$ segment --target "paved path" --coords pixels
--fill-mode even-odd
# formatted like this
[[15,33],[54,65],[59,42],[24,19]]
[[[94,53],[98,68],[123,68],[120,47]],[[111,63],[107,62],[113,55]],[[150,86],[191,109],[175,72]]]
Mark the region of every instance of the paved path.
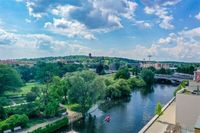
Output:
[[22,130],[21,130],[15,133],[26,133],[31,132],[41,127],[45,127],[45,126],[53,123],[64,118],[64,117],[68,117],[70,123],[72,123],[82,118],[82,114],[80,113],[75,112],[70,110],[66,111],[68,112],[68,115],[66,116],[59,117],[51,119],[49,119],[45,122],[40,124],[37,124],[29,128]]
[[174,100],[169,107],[164,111],[163,115],[160,116],[148,129],[145,133],[164,133],[166,130],[168,126],[168,129],[170,125],[175,125],[175,109],[176,103]]

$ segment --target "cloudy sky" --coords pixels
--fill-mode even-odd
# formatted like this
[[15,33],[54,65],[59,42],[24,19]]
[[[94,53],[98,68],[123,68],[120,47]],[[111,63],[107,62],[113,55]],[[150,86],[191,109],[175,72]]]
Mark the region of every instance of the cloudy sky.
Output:
[[157,60],[189,61],[196,62],[200,62],[200,0],[0,0],[0,59],[43,57],[50,56],[81,55],[86,55],[90,53],[97,56],[108,56],[127,57],[133,59],[138,59],[142,60],[149,55],[152,55],[152,59]]

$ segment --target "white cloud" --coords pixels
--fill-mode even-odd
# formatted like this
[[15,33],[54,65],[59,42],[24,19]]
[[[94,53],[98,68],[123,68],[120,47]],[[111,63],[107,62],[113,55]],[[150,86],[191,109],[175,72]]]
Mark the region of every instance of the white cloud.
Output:
[[200,20],[200,11],[195,17],[196,19]]
[[0,59],[15,58],[30,58],[37,57],[56,56],[63,56],[71,54],[88,54],[92,49],[80,44],[77,42],[73,42],[61,41],[54,38],[50,36],[43,34],[21,34],[13,33],[3,30],[5,29],[0,29]]
[[0,45],[11,45],[16,42],[16,38],[13,33],[9,33],[2,29],[0,29]]
[[24,20],[28,23],[31,23],[31,20],[30,19],[26,19]]
[[[181,1],[182,0],[165,0],[167,1],[163,1],[162,5],[165,6],[170,6],[175,5]],[[161,1],[162,1],[163,0],[161,0]]]
[[26,5],[28,9],[29,15],[34,17],[38,19],[39,19],[46,13],[35,13],[33,9],[34,6],[35,8],[36,4],[34,2],[30,2],[28,1],[27,0]]
[[[147,14],[154,15],[158,17],[160,19],[156,22],[158,22],[160,27],[167,30],[169,29],[173,29],[174,27],[174,25],[170,22],[173,20],[173,16],[169,14],[169,10],[168,12],[169,9],[166,7],[165,7],[167,5],[165,4],[164,4],[165,5],[164,7],[160,6],[161,5],[155,5],[150,7],[146,6],[144,9],[144,12]],[[168,1],[168,2],[172,2],[173,3],[172,1]],[[169,5],[169,3],[167,4],[168,5]]]
[[149,23],[142,20],[143,21],[135,21],[133,25],[136,25],[140,28],[148,29],[152,27],[152,24]]
[[163,38],[158,39],[158,41],[150,46],[145,46],[141,44],[134,47],[135,48],[123,49],[125,50],[114,48],[109,51],[105,53],[105,55],[110,56],[115,56],[126,57],[134,59],[138,59],[142,60],[148,56],[149,54],[153,56],[152,58],[156,60],[160,60],[189,61],[196,61],[196,62],[200,60],[200,51],[199,53],[200,47],[200,27],[198,27],[193,29],[185,31],[185,30],[176,34],[175,33],[171,33],[167,36]]
[[155,9],[151,7],[146,6],[144,9],[145,13],[149,14],[153,14],[155,11]]
[[51,31],[65,36],[72,37],[80,36],[80,37],[91,40],[91,39],[95,39],[94,35],[90,32],[84,24],[77,22],[79,21],[73,20],[69,20],[62,18],[60,19],[55,19],[54,18],[53,23],[49,22],[45,23],[45,28]]
[[4,58],[21,58],[26,57],[30,58],[34,57],[55,56],[62,56],[72,54],[85,54],[92,53],[96,55],[111,56],[126,57],[134,59],[138,59],[143,60],[141,59],[146,58],[149,54],[153,55],[153,59],[160,60],[166,60],[189,61],[196,61],[200,60],[200,51],[199,53],[200,45],[200,27],[189,30],[184,30],[178,33],[170,33],[168,36],[158,39],[158,41],[154,43],[150,46],[145,46],[141,44],[129,49],[124,48],[124,49],[115,48],[109,49],[105,51],[105,49],[94,49],[80,44],[76,42],[71,43],[64,41],[57,40],[50,36],[43,34],[23,34],[11,33],[1,29],[0,36],[1,40],[5,35],[4,39],[12,40],[13,44],[4,45],[0,45],[0,55],[1,59]]
[[70,5],[65,5],[63,6],[59,5],[55,8],[51,10],[53,11],[51,11],[53,15],[55,15],[63,17],[69,17],[70,13],[78,9],[78,7]]

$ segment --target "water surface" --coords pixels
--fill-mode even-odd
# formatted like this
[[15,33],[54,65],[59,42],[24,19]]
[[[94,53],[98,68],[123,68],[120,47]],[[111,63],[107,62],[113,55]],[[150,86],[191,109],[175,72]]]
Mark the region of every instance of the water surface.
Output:
[[[130,100],[127,100],[119,103],[113,107],[109,109],[104,112],[100,110],[96,110],[92,115],[96,114],[96,119],[90,122],[86,121],[82,121],[78,122],[73,125],[73,130],[74,130],[81,133],[137,133],[154,115],[155,107],[157,103],[157,102],[161,102],[162,105],[166,104],[173,96],[173,93],[176,87],[175,86],[167,85],[163,85],[157,84],[153,86],[153,90],[149,92],[141,91],[136,91],[132,92]],[[110,123],[106,123],[105,124],[104,119],[107,114],[111,115],[111,119]],[[61,129],[57,132],[64,132],[69,131],[72,129],[70,128],[65,127]]]

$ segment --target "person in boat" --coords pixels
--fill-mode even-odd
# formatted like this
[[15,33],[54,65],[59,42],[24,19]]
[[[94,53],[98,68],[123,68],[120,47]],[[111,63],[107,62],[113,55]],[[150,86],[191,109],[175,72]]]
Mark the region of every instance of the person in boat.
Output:
[[108,115],[105,117],[105,121],[109,123],[111,119],[110,115]]

